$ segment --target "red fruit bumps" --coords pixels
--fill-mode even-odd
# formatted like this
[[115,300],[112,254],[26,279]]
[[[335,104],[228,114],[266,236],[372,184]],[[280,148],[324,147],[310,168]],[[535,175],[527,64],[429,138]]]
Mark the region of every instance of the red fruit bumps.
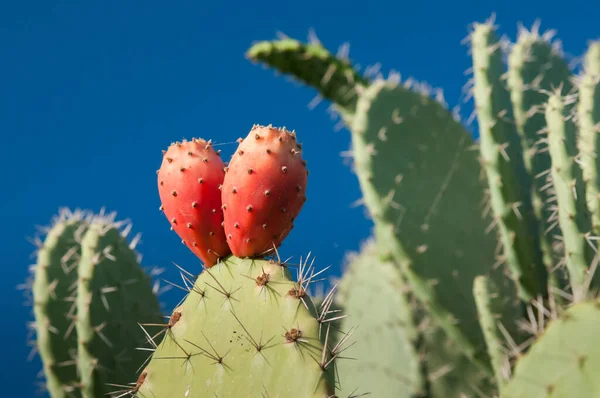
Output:
[[181,237],[184,244],[204,262],[205,267],[210,267],[217,263],[218,259],[230,254],[222,225],[223,215],[221,208],[221,193],[220,189],[224,178],[224,163],[209,141],[198,139],[173,144],[164,152],[162,165],[158,171],[158,184],[160,199],[162,203],[161,208],[171,224],[174,231]]
[[227,168],[222,190],[222,198],[224,214],[224,228],[231,251],[236,257],[251,257],[264,256],[279,246],[293,227],[293,223],[300,211],[306,199],[306,190],[308,171],[301,155],[301,147],[296,141],[296,134],[285,129],[255,125],[246,138],[241,141]]

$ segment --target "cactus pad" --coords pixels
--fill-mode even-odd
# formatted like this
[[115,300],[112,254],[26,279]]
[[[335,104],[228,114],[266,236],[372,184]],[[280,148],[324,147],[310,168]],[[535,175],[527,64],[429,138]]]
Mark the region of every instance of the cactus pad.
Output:
[[356,342],[344,352],[344,356],[354,359],[347,361],[341,361],[338,365],[339,381],[343,396],[348,396],[358,388],[379,398],[407,398],[424,393],[425,382],[421,373],[421,363],[416,347],[417,331],[412,318],[412,309],[407,297],[407,288],[398,268],[392,262],[380,260],[374,242],[369,241],[363,247],[360,253],[351,258],[339,285],[338,303],[344,310],[345,317],[341,322],[340,328],[344,333],[356,328],[353,335]]
[[137,254],[126,239],[131,224],[113,221],[116,213],[95,215],[86,211],[62,209],[50,228],[39,250],[37,264],[34,270],[33,293],[38,348],[43,364],[47,387],[52,398],[75,397],[91,398],[108,394],[115,389],[108,384],[122,385],[132,378],[147,356],[143,351],[136,349],[147,345],[146,337],[138,322],[144,321],[162,322],[159,304],[149,279],[138,263]]
[[518,361],[511,381],[501,396],[503,398],[549,398],[595,397],[600,395],[600,380],[597,376],[597,370],[600,366],[600,346],[594,343],[600,329],[600,304],[596,301],[577,303],[564,313],[559,319],[552,321],[526,354]]
[[262,41],[253,45],[246,53],[247,58],[255,62],[261,62],[273,68],[282,73],[290,74],[300,81],[318,90],[322,96],[332,101],[339,107],[351,112],[356,104],[357,96],[355,89],[357,84],[368,85],[368,80],[355,70],[349,61],[335,56],[319,43],[313,43],[305,44],[293,39],[283,39],[274,41]]
[[78,269],[76,330],[78,339],[78,357],[83,397],[98,397],[114,390],[109,384],[126,384],[148,356],[146,352],[138,349],[148,346],[146,336],[137,323],[144,321],[163,322],[159,303],[154,293],[149,278],[138,264],[137,254],[121,234],[120,225],[105,217],[95,217],[81,241],[81,258]]
[[321,327],[312,303],[306,294],[303,283],[292,282],[288,268],[274,261],[251,259],[244,260],[231,256],[212,268],[203,271],[190,288],[184,302],[173,311],[167,328],[163,329],[165,336],[156,349],[149,364],[142,372],[135,389],[138,397],[240,397],[245,396],[286,397],[328,397],[334,395],[334,365],[335,347],[325,348],[320,335]]
[[[355,167],[364,195],[364,200],[376,224],[377,242],[381,245],[401,245],[404,253],[392,250],[397,263],[401,266],[414,290],[415,296],[424,303],[452,338],[464,348],[466,355],[475,356],[475,348],[483,345],[483,336],[477,326],[477,315],[474,301],[471,294],[474,276],[490,271],[494,262],[495,236],[483,233],[492,221],[482,217],[481,205],[484,201],[484,184],[480,178],[481,170],[471,136],[443,105],[425,94],[390,81],[375,81],[361,94],[352,128],[352,136]],[[382,236],[384,230],[389,236]]]
[[77,266],[79,259],[81,238],[87,227],[83,214],[79,212],[73,213],[63,211],[55,220],[38,252],[33,285],[34,310],[38,350],[43,363],[48,391],[53,398],[62,398],[72,396],[78,396],[76,388],[78,381],[76,362],[76,354],[77,338],[72,329],[74,309],[74,303],[63,299],[72,295],[77,279]]

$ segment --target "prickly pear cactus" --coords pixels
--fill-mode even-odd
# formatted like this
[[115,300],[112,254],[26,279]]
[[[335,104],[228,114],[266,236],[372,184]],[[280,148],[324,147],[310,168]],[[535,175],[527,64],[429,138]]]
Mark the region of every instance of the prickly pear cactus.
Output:
[[413,317],[413,309],[408,297],[408,288],[394,262],[380,260],[375,241],[368,241],[363,246],[360,253],[348,257],[348,265],[339,284],[339,292],[335,302],[343,309],[345,317],[340,321],[340,329],[345,332],[353,330],[354,344],[345,351],[344,355],[354,359],[350,361],[342,361],[337,365],[342,396],[349,396],[358,388],[380,398],[405,398],[424,395],[426,387],[417,346],[418,333]]
[[[480,178],[480,168],[476,152],[472,150],[473,141],[464,128],[442,104],[415,88],[411,89],[392,81],[379,80],[371,84],[360,97],[352,127],[352,143],[356,172],[363,191],[365,203],[376,224],[376,236],[380,249],[391,253],[405,274],[417,298],[422,301],[441,326],[463,349],[466,355],[477,360],[480,355],[487,356],[477,348],[483,346],[483,337],[480,330],[473,326],[477,324],[477,313],[473,297],[463,292],[472,290],[473,279],[479,274],[490,271],[494,262],[495,236],[483,234],[489,223],[476,208],[484,201],[484,188]],[[496,272],[496,278],[503,278],[502,273]],[[397,250],[401,245],[403,253]]]
[[340,282],[336,303],[345,312],[339,326],[342,332],[353,331],[354,342],[343,354],[352,361],[340,361],[337,367],[342,396],[352,396],[358,387],[374,396],[383,398],[442,397],[448,398],[470,396],[475,393],[474,385],[481,392],[489,393],[494,390],[487,373],[467,358],[462,351],[444,332],[434,318],[430,317],[412,296],[410,289],[397,266],[389,259],[380,258],[375,241],[368,241],[362,248],[360,253],[349,257],[349,263]]
[[158,301],[148,277],[139,266],[136,253],[125,238],[130,226],[114,221],[114,213],[107,216],[63,209],[55,220],[39,250],[32,288],[38,350],[43,363],[49,393],[53,398],[72,397],[88,398],[105,396],[115,390],[109,383],[122,384],[130,380],[147,357],[145,352],[137,349],[146,346],[146,337],[137,323],[143,321],[163,322]]
[[[393,75],[390,79],[350,78],[351,73],[339,74],[339,87],[350,87],[355,99],[351,102],[345,102],[335,95],[326,95],[326,71],[341,71],[340,64],[350,66],[349,62],[324,53],[321,44],[287,45],[285,51],[278,50],[284,41],[256,43],[248,52],[249,58],[290,74],[313,87],[335,104],[352,134],[352,152],[365,203],[376,225],[376,235],[382,251],[392,254],[397,264],[401,266],[416,297],[425,304],[447,334],[472,358],[487,355],[478,348],[484,343],[482,333],[477,327],[476,308],[472,297],[461,292],[470,291],[476,274],[488,272],[497,261],[495,252],[496,238],[484,231],[495,222],[484,214],[486,184],[481,178],[481,168],[472,137],[450,111],[439,101],[430,97],[430,87],[411,81],[402,86]],[[314,68],[293,66],[296,59]],[[492,270],[499,279],[501,274]]]
[[[340,354],[341,344],[329,344],[326,328],[322,328],[312,302],[306,294],[306,280],[293,281],[287,267],[277,262],[258,259],[241,259],[231,256],[209,269],[204,270],[195,281],[190,281],[188,294],[182,304],[173,310],[168,326],[156,331],[148,329],[149,335],[164,334],[162,341],[157,345],[151,360],[142,372],[132,392],[139,397],[224,397],[258,396],[288,398],[299,397],[329,397],[334,395],[334,373],[335,359]],[[313,275],[304,264],[298,275]]]
[[595,397],[600,396],[600,380],[597,376],[597,370],[600,366],[600,346],[594,342],[600,329],[600,303],[594,300],[575,304],[557,319],[552,321],[547,327],[541,336],[537,338],[528,352],[519,359],[511,381],[500,398],[548,398]]

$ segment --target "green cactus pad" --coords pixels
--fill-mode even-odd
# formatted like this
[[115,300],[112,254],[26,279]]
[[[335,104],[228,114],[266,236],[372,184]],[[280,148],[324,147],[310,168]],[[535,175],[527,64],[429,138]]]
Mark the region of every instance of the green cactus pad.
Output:
[[93,219],[81,242],[81,259],[78,270],[77,305],[77,316],[76,329],[78,338],[79,366],[83,398],[99,397],[116,390],[108,384],[125,385],[148,357],[148,353],[138,348],[148,347],[146,335],[139,325],[140,321],[159,323],[164,323],[157,298],[153,290],[149,278],[138,264],[137,254],[121,234],[120,225],[109,218],[98,216]]
[[596,397],[600,395],[600,379],[597,371],[600,367],[600,345],[595,344],[600,328],[600,304],[596,301],[577,303],[571,307],[558,319],[551,322],[525,355],[519,359],[515,368],[512,379],[500,398],[550,398]]
[[501,48],[492,24],[476,24],[471,37],[474,77],[474,95],[477,111],[480,136],[480,150],[491,197],[491,208],[495,216],[507,266],[519,287],[519,293],[523,299],[530,299],[538,294],[544,294],[546,285],[545,271],[539,246],[538,225],[533,213],[530,190],[531,178],[526,172],[520,139],[514,127],[509,93],[500,77],[505,73]]
[[421,363],[417,349],[418,334],[412,318],[412,308],[406,296],[407,287],[399,271],[392,262],[380,260],[374,242],[369,241],[363,247],[360,253],[349,258],[348,265],[339,284],[337,302],[344,310],[345,317],[341,322],[341,330],[347,332],[354,329],[353,337],[356,342],[344,352],[345,356],[353,359],[338,363],[339,383],[341,387],[341,396],[349,396],[356,390],[367,392],[372,396],[383,398],[408,398],[422,395],[425,391],[425,381],[421,371]]
[[156,349],[148,366],[143,370],[136,388],[138,397],[187,397],[192,398],[213,397],[329,397],[334,395],[334,362],[331,357],[336,355],[336,348],[331,346],[327,349],[321,341],[321,326],[311,301],[304,293],[304,287],[292,281],[288,269],[275,261],[252,259],[243,260],[230,256],[220,263],[200,274],[182,304],[174,310],[163,340]]
[[[475,276],[492,271],[496,241],[494,235],[484,233],[491,221],[482,217],[484,198],[484,182],[480,179],[481,169],[471,136],[444,106],[427,95],[390,81],[375,81],[361,95],[352,127],[353,150],[356,170],[364,195],[364,201],[374,219],[378,244],[392,255],[403,270],[417,298],[422,301],[452,339],[472,358],[477,356],[476,347],[484,347],[483,336],[478,327],[476,307],[471,293]],[[493,274],[503,279],[502,271]]]
[[571,72],[556,43],[550,42],[546,35],[539,35],[537,25],[531,31],[521,29],[517,42],[512,46],[508,59],[508,82],[514,113],[514,121],[521,140],[526,168],[532,179],[531,191],[532,203],[539,226],[540,243],[543,254],[543,261],[547,268],[553,268],[558,261],[554,248],[553,236],[560,231],[552,216],[553,211],[548,204],[555,192],[547,187],[550,177],[548,172],[551,166],[551,157],[540,135],[546,128],[546,122],[542,111],[547,99],[547,91],[562,85],[566,93],[573,89],[571,82]]
[[77,275],[77,266],[80,254],[80,240],[87,226],[84,213],[78,212],[72,213],[64,209],[55,220],[38,252],[33,285],[34,312],[36,325],[37,347],[43,364],[47,387],[51,397],[56,398],[76,397],[80,395],[76,387],[79,381],[76,364],[77,352],[77,339],[72,327],[74,320],[74,303],[64,299],[71,296],[76,287]]
[[548,144],[552,162],[551,175],[554,186],[558,208],[558,219],[563,237],[566,265],[575,300],[579,300],[587,294],[587,270],[593,259],[593,250],[590,245],[594,243],[590,240],[593,236],[591,218],[586,204],[585,187],[582,177],[582,171],[576,160],[578,153],[576,138],[576,128],[571,116],[573,99],[562,96],[560,91],[556,91],[549,96],[545,111],[545,115],[548,128]]
[[586,185],[587,204],[592,216],[593,225],[596,234],[600,234],[600,158],[598,154],[600,150],[600,41],[591,43],[585,57],[584,68],[584,73],[579,82],[578,122],[580,130],[579,148],[581,153],[581,164]]
[[318,90],[322,96],[332,101],[342,109],[352,112],[356,103],[357,96],[356,85],[368,85],[368,80],[355,70],[349,61],[336,57],[319,43],[305,44],[293,39],[285,39],[273,41],[262,41],[255,44],[248,50],[246,55],[250,60],[263,63],[283,73],[292,75],[301,82]]

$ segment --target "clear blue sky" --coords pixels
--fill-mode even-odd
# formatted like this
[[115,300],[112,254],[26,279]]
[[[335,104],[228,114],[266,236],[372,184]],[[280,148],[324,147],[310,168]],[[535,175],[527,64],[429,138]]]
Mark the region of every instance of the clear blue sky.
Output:
[[[5,1],[0,8],[0,134],[4,152],[0,159],[2,178],[0,201],[2,264],[0,306],[4,318],[0,332],[4,345],[0,367],[1,396],[34,397],[38,361],[27,362],[26,323],[32,317],[15,286],[25,279],[33,247],[24,239],[35,232],[34,225],[47,223],[60,206],[115,210],[134,221],[134,231],[143,233],[140,250],[144,255],[144,265],[166,265],[168,279],[178,278],[171,262],[199,271],[196,259],[180,242],[159,210],[155,171],[161,163],[161,152],[171,141],[196,136],[213,139],[222,149],[227,159],[233,151],[235,138],[246,135],[253,123],[283,125],[296,129],[311,171],[306,203],[294,230],[281,249],[283,257],[313,254],[320,266],[332,265],[333,273],[338,275],[345,251],[356,250],[371,230],[362,208],[350,207],[361,196],[356,179],[339,154],[349,147],[348,131],[335,132],[323,105],[312,111],[306,107],[313,96],[312,90],[297,87],[246,61],[243,54],[253,40],[273,38],[278,30],[303,40],[312,27],[322,41],[334,50],[345,41],[351,42],[351,59],[363,65],[381,62],[385,70],[393,69],[443,88],[450,106],[457,105],[470,61],[461,40],[466,36],[469,22],[485,20],[495,10],[501,31],[514,39],[518,20],[529,26],[540,16],[543,28],[556,28],[568,54],[581,55],[588,39],[598,38],[598,6],[591,0],[574,0],[561,4],[552,1],[452,2],[434,0],[423,2],[344,1],[260,2],[181,1],[177,2],[105,0],[101,1]],[[180,294],[173,292],[165,296],[169,309]]]

